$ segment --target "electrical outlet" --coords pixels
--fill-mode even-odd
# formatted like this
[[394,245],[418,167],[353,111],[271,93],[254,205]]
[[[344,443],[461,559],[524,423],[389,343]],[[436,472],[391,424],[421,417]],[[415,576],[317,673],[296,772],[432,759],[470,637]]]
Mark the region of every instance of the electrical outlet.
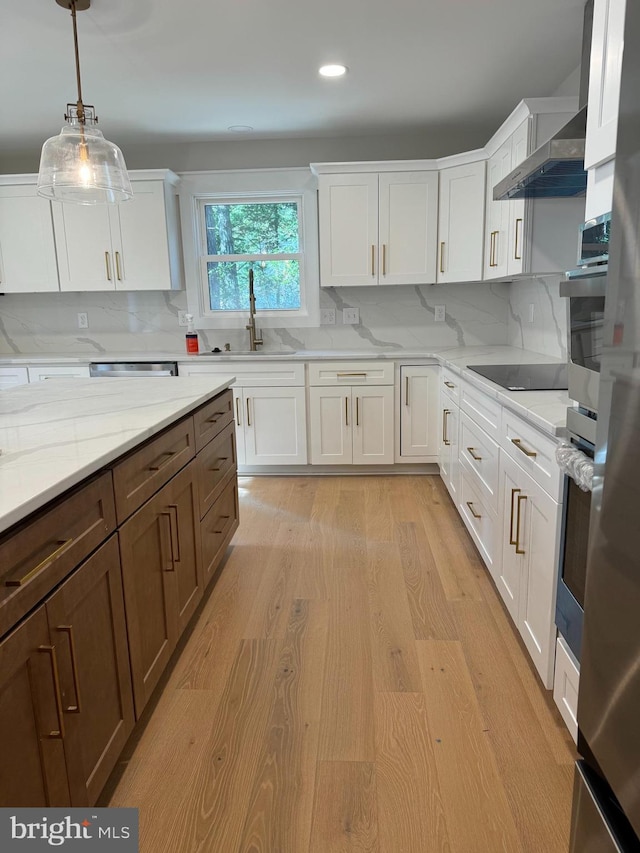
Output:
[[343,312],[342,320],[344,325],[351,324],[359,324],[359,308],[344,308],[342,314]]
[[446,318],[446,305],[435,305],[434,308],[434,322],[444,322]]
[[529,324],[533,324],[535,320],[535,306],[534,302],[529,304],[528,319]]
[[178,322],[179,326],[183,326],[184,327],[188,326],[188,321],[187,323],[186,315],[190,312],[179,310],[178,313]]
[[336,312],[334,308],[320,308],[320,325],[335,325],[336,321]]
[[84,312],[77,314],[77,323],[79,329],[89,329],[88,318],[88,314]]

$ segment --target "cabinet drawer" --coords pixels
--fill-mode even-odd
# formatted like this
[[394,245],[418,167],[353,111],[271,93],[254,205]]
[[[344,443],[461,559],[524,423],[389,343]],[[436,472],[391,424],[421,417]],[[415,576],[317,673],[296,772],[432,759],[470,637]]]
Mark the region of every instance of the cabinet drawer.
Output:
[[235,474],[231,474],[219,497],[201,522],[202,561],[204,569],[205,584],[213,577],[233,534],[238,527],[239,519],[238,490]]
[[492,576],[495,574],[499,552],[499,526],[496,514],[492,512],[480,491],[476,489],[469,472],[465,467],[461,465],[460,472],[460,498],[459,509],[462,517],[480,553]]
[[309,385],[314,386],[343,385],[347,386],[372,384],[373,385],[394,385],[394,365],[392,361],[381,361],[325,362],[313,362],[309,364]]
[[178,363],[179,375],[192,375],[235,376],[236,380],[234,384],[237,387],[255,387],[274,386],[279,387],[304,386],[304,362],[270,361],[263,361],[258,354],[249,361],[235,361],[225,358],[221,361],[202,363]]
[[106,538],[115,528],[116,522],[111,473],[106,472],[74,492],[62,498],[55,504],[21,526],[8,532],[0,541],[0,636],[6,632]]
[[500,430],[502,405],[466,382],[461,384],[460,397],[460,409],[465,412],[491,437],[498,441]]
[[563,477],[555,460],[556,440],[542,433],[504,407],[502,418],[501,445],[508,455],[513,459],[557,502],[562,502],[562,493]]
[[449,368],[442,367],[440,373],[439,387],[442,393],[448,396],[451,400],[457,404],[459,404],[461,383],[459,376],[448,369]]
[[559,636],[556,643],[556,652],[553,694],[555,702],[573,738],[577,743],[577,711],[579,680],[579,670],[563,638]]
[[201,519],[221,494],[230,471],[236,472],[237,460],[235,434],[235,423],[229,423],[220,434],[207,445],[197,456],[197,471],[200,513]]
[[494,512],[498,512],[499,498],[499,446],[477,426],[466,413],[462,411],[460,427],[460,458],[466,466],[477,488],[481,491],[484,499]]
[[195,454],[195,443],[193,418],[188,417],[134,451],[114,466],[113,473],[116,509],[119,524],[137,509],[185,465]]
[[196,452],[198,452],[233,420],[233,392],[228,389],[195,412],[193,417],[195,434]]
[[28,367],[28,372],[29,382],[46,381],[46,380],[72,378],[90,378],[90,370],[88,364],[79,364],[77,365],[55,365],[36,367]]

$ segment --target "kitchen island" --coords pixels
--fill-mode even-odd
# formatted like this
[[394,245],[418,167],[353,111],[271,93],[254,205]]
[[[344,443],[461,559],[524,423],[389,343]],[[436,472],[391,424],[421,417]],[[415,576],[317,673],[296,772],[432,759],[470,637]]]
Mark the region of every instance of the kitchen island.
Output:
[[91,805],[96,800],[215,573],[239,524],[231,377],[158,379],[66,380],[21,387],[2,395],[0,402],[0,751],[6,772],[0,776],[0,806]]

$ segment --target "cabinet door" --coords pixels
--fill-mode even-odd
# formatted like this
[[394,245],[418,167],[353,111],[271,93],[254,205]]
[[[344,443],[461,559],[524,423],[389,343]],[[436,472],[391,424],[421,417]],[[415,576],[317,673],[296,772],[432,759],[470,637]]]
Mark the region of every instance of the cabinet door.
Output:
[[[526,201],[522,199],[499,202],[509,208],[509,228],[507,270],[507,275],[516,275],[524,272],[523,255],[523,247],[525,223],[525,207]],[[530,130],[531,124],[529,119],[525,119],[511,136],[511,169],[514,169],[525,160],[529,153],[530,145]]]
[[458,506],[460,473],[459,466],[458,440],[459,428],[459,407],[443,394],[440,398],[440,447],[439,456],[441,476],[455,505]]
[[353,436],[353,464],[392,464],[394,460],[394,418],[393,414],[394,400],[394,386],[363,387],[352,388]]
[[400,372],[400,457],[438,457],[438,365],[424,365],[422,366],[402,366]]
[[380,284],[418,284],[433,283],[436,279],[438,179],[437,171],[429,172],[380,173],[379,178],[379,233],[378,280]]
[[168,508],[171,484],[168,484],[128,519],[121,527],[119,533],[122,572],[136,716],[140,715],[169,660],[178,639],[178,602],[176,574],[172,557],[172,515]]
[[110,206],[110,221],[113,243],[115,274],[115,286],[117,290],[154,290],[171,289],[171,272],[168,248],[167,223],[164,194],[164,184],[160,181],[136,181],[134,185],[134,198],[125,204]]
[[245,417],[244,398],[242,389],[234,387],[233,392],[235,416],[237,463],[240,467],[246,465],[245,436]]
[[363,174],[323,175],[319,177],[319,237],[321,286],[357,286],[378,284],[378,173],[361,173]]
[[246,465],[274,465],[307,464],[306,434],[305,389],[294,387],[281,388],[269,387],[244,388],[245,442],[245,457]]
[[178,633],[182,633],[202,598],[204,589],[204,580],[200,556],[199,539],[199,505],[197,487],[197,468],[195,463],[191,463],[172,479],[168,485],[166,509],[169,513],[171,552],[176,581],[178,620]]
[[440,173],[438,272],[437,281],[441,283],[460,281],[479,281],[482,277],[483,264],[484,218],[485,196],[485,160],[467,165],[443,169]]
[[351,387],[310,387],[309,392],[310,436],[310,460],[312,464],[351,464],[353,460],[352,445],[352,421],[354,417],[351,398]]
[[51,203],[37,195],[35,185],[0,187],[0,292],[8,293],[59,292],[58,274],[52,218]]
[[587,170],[593,168],[615,156],[616,148],[622,59],[624,46],[624,25],[626,0],[595,0],[593,18],[587,122],[584,165]]
[[52,202],[55,242],[59,269],[60,291],[104,291],[115,290],[115,263],[112,248],[109,205],[77,205]]
[[512,146],[509,138],[487,162],[487,181],[485,227],[484,270],[484,279],[490,279],[503,277],[507,274],[508,262],[508,249],[510,210],[510,201],[493,201],[493,187],[511,172]]
[[0,390],[2,390],[24,384],[28,384],[29,380],[27,368],[25,367],[18,367],[12,368],[8,367],[0,368]]
[[516,529],[518,500],[520,496],[521,528],[522,530],[522,505],[526,496],[522,489],[521,470],[502,453],[501,458],[501,494],[502,516],[502,562],[496,583],[499,592],[514,623],[518,624],[521,587],[525,555],[517,552],[523,550],[518,543]]
[[68,806],[70,802],[64,754],[64,722],[59,691],[56,649],[50,643],[45,611],[42,606],[0,643],[0,807]]
[[57,648],[62,705],[66,731],[65,746],[72,806],[94,805],[134,726],[134,719],[124,606],[117,538],[113,536],[69,578],[47,602],[46,609],[50,634]]

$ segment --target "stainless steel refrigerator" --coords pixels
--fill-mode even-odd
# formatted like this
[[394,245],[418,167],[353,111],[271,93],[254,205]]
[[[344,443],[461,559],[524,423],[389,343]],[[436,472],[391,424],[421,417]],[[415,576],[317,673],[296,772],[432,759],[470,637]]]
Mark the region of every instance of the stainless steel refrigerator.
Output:
[[580,761],[577,766],[573,808],[571,850],[575,853],[602,853],[640,850],[640,184],[640,0],[627,0],[622,78],[607,289],[595,460],[596,464],[592,502],[578,714]]

